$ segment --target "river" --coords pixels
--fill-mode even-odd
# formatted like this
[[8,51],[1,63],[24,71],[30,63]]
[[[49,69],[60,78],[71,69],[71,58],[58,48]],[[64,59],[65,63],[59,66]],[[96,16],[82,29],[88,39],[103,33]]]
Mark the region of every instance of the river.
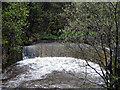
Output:
[[[16,63],[5,69],[3,73],[3,87],[6,88],[97,88],[101,86],[96,85],[99,84],[104,84],[103,79],[96,73],[97,72],[90,67],[88,66],[85,60],[75,58],[71,57],[65,57],[67,56],[61,57],[54,57],[56,56],[50,57],[52,56],[46,57],[48,56],[44,57],[39,56],[30,58],[25,56],[26,53],[24,49],[23,52],[23,60],[19,61]],[[89,64],[94,68],[102,75],[101,69],[100,69],[99,65],[88,61]],[[97,84],[95,84],[96,82]]]

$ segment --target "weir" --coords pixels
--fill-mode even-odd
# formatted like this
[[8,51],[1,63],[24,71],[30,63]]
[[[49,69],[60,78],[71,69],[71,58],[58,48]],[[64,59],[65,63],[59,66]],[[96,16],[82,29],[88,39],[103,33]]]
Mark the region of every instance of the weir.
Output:
[[[71,45],[74,46],[71,44],[67,44],[55,43],[42,43],[38,44],[29,46],[25,46],[23,49],[23,58],[27,58],[42,57],[71,57],[75,54],[72,52],[71,51],[71,50],[67,48],[68,45],[71,46]],[[75,47],[74,48],[75,50]]]
[[[67,43],[64,44],[60,43],[39,43],[41,44],[37,44],[28,46],[24,46],[23,51],[23,59],[27,58],[42,57],[70,57],[79,58],[83,58],[83,51],[87,54],[89,52],[88,47],[91,48],[90,45],[85,44],[81,44]],[[89,58],[90,57],[89,55],[91,54],[88,54]],[[82,47],[82,51],[81,49]]]
[[[31,58],[40,57],[71,57],[75,58],[88,60],[93,62],[98,63],[99,59],[101,61],[102,59],[104,64],[105,63],[104,56],[104,54],[101,48],[99,47],[95,48],[90,45],[86,44],[82,44],[68,43],[41,43],[37,44],[28,46],[24,46],[23,49],[23,59]],[[110,58],[109,51],[108,52],[106,48],[106,54],[108,59]]]

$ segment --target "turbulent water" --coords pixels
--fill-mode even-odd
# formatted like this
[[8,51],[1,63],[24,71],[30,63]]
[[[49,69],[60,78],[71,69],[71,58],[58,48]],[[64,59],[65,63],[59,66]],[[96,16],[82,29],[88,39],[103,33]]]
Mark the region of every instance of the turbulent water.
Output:
[[[3,87],[12,88],[77,88],[94,87],[100,87],[93,83],[102,84],[103,84],[103,80],[102,79],[93,69],[88,66],[87,65],[85,60],[68,57],[37,57],[35,58],[29,59],[25,59],[21,61],[17,62],[17,63],[9,67],[4,71],[3,76]],[[101,74],[102,74],[99,65],[95,64],[96,63],[89,62],[89,64],[93,67]]]

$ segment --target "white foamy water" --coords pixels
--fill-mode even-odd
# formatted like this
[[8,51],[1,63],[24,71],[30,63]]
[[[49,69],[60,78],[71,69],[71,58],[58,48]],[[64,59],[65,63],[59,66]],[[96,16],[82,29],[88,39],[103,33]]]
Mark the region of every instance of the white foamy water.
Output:
[[[13,77],[3,84],[7,86],[5,87],[17,87],[22,83],[26,81],[33,80],[41,79],[46,78],[42,76],[52,73],[54,71],[62,71],[70,73],[74,73],[75,77],[80,78],[78,77],[82,78],[86,78],[89,79],[89,80],[94,82],[101,83],[102,81],[101,77],[91,68],[88,66],[87,65],[85,60],[72,58],[70,57],[38,57],[31,59],[27,59],[17,62],[17,66],[19,67],[20,71],[23,71],[24,71],[23,73],[21,73],[17,75],[14,77]],[[94,68],[102,75],[101,69],[100,69],[99,65],[95,64],[96,63],[89,62],[90,65]],[[8,78],[7,74],[3,74],[6,75],[5,78],[7,77]],[[25,71],[24,68],[26,68]],[[56,85],[51,85],[54,86]],[[7,70],[6,71],[7,73]]]

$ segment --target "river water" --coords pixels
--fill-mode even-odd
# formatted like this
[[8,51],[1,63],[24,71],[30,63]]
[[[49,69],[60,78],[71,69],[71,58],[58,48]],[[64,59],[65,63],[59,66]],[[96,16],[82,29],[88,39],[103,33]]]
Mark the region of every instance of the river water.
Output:
[[[3,76],[3,87],[16,88],[52,88],[56,87],[57,88],[71,88],[88,87],[99,87],[95,85],[90,83],[88,80],[92,81],[93,83],[97,83],[101,84],[102,83],[102,79],[101,78],[94,70],[87,66],[86,67],[86,62],[85,60],[77,59],[69,57],[37,57],[33,59],[25,59],[16,63],[5,70]],[[100,74],[102,73],[98,65],[90,62],[88,63],[95,68]]]
[[5,69],[3,73],[3,87],[8,88],[96,88],[101,87],[95,84],[95,83],[99,84],[103,84],[103,79],[95,72],[97,71],[98,72],[102,75],[101,69],[100,69],[99,65],[91,62],[88,62],[91,66],[96,69],[96,71],[94,70],[90,67],[88,66],[87,65],[85,60],[69,57],[38,57],[30,58],[26,58],[25,59],[26,55],[23,60],[19,61],[16,63]]

